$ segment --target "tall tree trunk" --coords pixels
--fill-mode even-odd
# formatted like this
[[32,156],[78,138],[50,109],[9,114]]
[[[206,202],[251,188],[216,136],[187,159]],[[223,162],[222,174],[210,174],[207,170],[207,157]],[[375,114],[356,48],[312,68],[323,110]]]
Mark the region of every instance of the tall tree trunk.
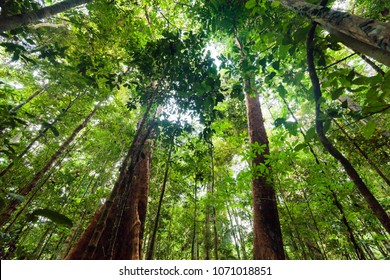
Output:
[[[139,162],[132,168],[132,182],[124,181],[113,199],[108,199],[102,207],[97,211],[84,232],[65,259],[133,259],[137,260],[142,258],[142,240],[146,214],[149,185],[151,148],[146,143],[141,152],[137,158]],[[104,225],[96,241],[93,234],[98,231],[100,223]],[[109,207],[107,217],[103,217],[107,207]]]
[[[272,180],[270,174],[254,174],[252,180],[253,212],[253,226],[254,241],[253,259],[285,259],[281,229],[276,200],[276,194],[272,184]],[[253,146],[265,147],[261,154],[257,153],[251,164],[254,169],[258,166],[263,166],[269,170],[265,160],[269,153],[269,147],[268,138],[266,133],[262,111],[260,106],[259,97],[255,87],[252,83],[253,78],[253,74],[243,73],[247,115],[249,142]],[[240,50],[241,62],[247,60],[243,45],[240,41],[236,32],[235,36],[236,44]]]
[[[278,0],[283,6],[299,14],[308,18],[319,24],[329,32],[337,37],[347,46],[357,51],[367,55],[388,66],[390,66],[390,24],[362,18],[348,13],[333,10],[319,5],[315,5],[299,0]],[[268,0],[272,2],[276,2],[276,0]]]
[[327,138],[324,131],[324,122],[321,118],[322,114],[320,106],[320,99],[322,95],[319,79],[316,72],[314,62],[314,49],[313,44],[315,33],[317,23],[313,23],[311,29],[308,34],[306,43],[307,51],[307,60],[309,73],[313,86],[315,101],[315,112],[316,110],[315,125],[317,134],[321,142],[327,151],[337,160],[342,164],[349,177],[354,183],[357,188],[366,201],[368,205],[385,229],[390,233],[390,218],[363,181],[355,169],[352,165]]
[[[252,180],[253,205],[254,213],[254,259],[285,259],[280,224],[277,207],[275,191],[271,182],[272,180],[264,174],[257,174]],[[249,78],[246,78],[245,83],[246,94],[245,95],[247,111],[249,138],[251,144],[265,145],[263,154],[258,154],[252,162],[253,167],[261,165],[265,165],[265,156],[269,154],[268,139],[266,133],[258,95],[250,96],[254,91]]]
[[205,224],[204,243],[204,259],[206,260],[210,260],[211,242],[211,229],[210,224],[211,226],[210,219],[210,207],[208,206],[206,206],[205,220]]
[[59,3],[46,7],[40,9],[35,11],[32,11],[22,14],[15,15],[3,18],[0,19],[0,32],[12,30],[35,22],[52,16],[66,11],[70,9],[87,3],[92,2],[92,0],[66,0]]
[[[68,138],[58,149],[52,156],[50,159],[42,169],[36,173],[32,180],[18,192],[19,195],[26,196],[30,194],[33,191],[40,180],[50,170],[57,160],[61,155],[70,145],[82,129],[86,127],[89,122],[95,114],[99,107],[100,103],[95,106],[94,110],[87,116],[81,124],[77,126],[70,136]],[[16,199],[11,199],[6,206],[2,211],[0,215],[0,226],[3,226],[10,218],[12,214],[16,209],[20,205],[21,201]]]
[[154,223],[153,232],[152,230],[150,241],[147,252],[146,257],[147,260],[152,260],[154,257],[154,252],[155,242],[157,234],[160,217],[162,204],[163,200],[165,194],[166,186],[168,179],[170,164],[172,152],[174,144],[174,137],[172,137],[172,141],[170,145],[167,159],[164,174],[163,183],[161,188],[160,197],[159,199],[157,211]]
[[142,253],[142,242],[149,186],[151,146],[146,145],[147,140],[154,126],[154,117],[149,121],[147,120],[152,106],[154,97],[152,97],[149,102],[143,117],[139,122],[137,132],[129,149],[122,163],[118,178],[109,197],[99,210],[97,211],[84,232],[65,259],[141,259]]

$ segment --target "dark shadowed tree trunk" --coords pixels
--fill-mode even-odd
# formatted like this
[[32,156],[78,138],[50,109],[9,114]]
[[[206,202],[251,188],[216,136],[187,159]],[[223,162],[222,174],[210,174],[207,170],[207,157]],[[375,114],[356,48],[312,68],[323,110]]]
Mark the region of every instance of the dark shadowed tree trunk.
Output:
[[12,30],[35,22],[52,16],[66,11],[70,9],[93,1],[91,0],[66,0],[59,3],[33,11],[22,14],[15,15],[3,18],[0,19],[0,32]]
[[[94,110],[87,116],[81,124],[77,126],[70,136],[68,138],[58,149],[52,156],[50,159],[42,169],[36,173],[32,180],[18,192],[19,195],[26,196],[30,194],[35,188],[40,180],[47,174],[58,159],[62,154],[71,144],[76,137],[83,128],[85,128],[95,114],[99,107],[100,107],[100,103],[95,106]],[[21,203],[21,201],[14,198],[9,201],[7,205],[2,211],[0,215],[0,226],[3,226],[7,222],[8,222],[12,214]]]

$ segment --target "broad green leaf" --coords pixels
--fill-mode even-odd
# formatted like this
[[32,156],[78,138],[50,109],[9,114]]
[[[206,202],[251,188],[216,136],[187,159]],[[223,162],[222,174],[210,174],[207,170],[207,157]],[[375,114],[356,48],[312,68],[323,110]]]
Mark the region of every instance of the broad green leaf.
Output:
[[286,120],[286,118],[277,118],[274,122],[275,127],[278,127],[284,124],[285,124]]
[[308,145],[304,143],[302,143],[298,144],[298,145],[294,147],[294,151],[299,151],[303,149]]
[[245,7],[246,9],[250,9],[254,8],[257,4],[257,1],[255,0],[250,0],[245,3]]
[[331,96],[332,100],[336,100],[344,93],[344,89],[345,88],[342,87],[338,88],[334,90],[331,92]]
[[377,127],[376,123],[372,120],[370,120],[365,126],[362,130],[362,133],[365,138],[368,139],[372,137],[374,132],[375,132],[376,127]]
[[34,216],[41,216],[49,219],[55,223],[61,225],[63,225],[69,228],[72,227],[73,223],[69,218],[62,214],[58,212],[46,208],[44,209],[40,209],[34,210],[31,214]]
[[307,131],[305,135],[305,141],[308,142],[309,142],[316,137],[316,132],[315,127],[312,127],[308,130]]
[[287,91],[282,84],[278,86],[278,91],[279,95],[283,98],[285,98],[286,94],[287,96]]
[[295,122],[287,122],[287,120],[284,124],[284,125],[289,132],[291,134],[296,136],[298,132],[298,124]]

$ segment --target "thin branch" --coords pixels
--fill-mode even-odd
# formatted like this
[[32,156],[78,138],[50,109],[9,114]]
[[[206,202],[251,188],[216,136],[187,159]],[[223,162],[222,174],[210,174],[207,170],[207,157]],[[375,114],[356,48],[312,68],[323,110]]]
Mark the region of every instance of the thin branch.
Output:
[[342,62],[355,55],[359,53],[356,52],[355,53],[351,53],[353,54],[347,56],[342,59],[335,62],[325,67],[317,69],[316,70],[322,71],[327,69]]

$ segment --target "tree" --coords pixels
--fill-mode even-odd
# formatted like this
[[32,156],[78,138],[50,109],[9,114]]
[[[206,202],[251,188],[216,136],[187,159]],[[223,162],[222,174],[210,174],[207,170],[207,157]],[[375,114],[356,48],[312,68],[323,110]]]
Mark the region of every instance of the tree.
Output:
[[[389,69],[387,65],[388,9],[382,1],[355,0],[338,12],[339,3],[328,10],[317,3],[294,0],[270,1],[159,1],[139,0],[132,4],[125,1],[95,1],[84,8],[69,11],[36,24],[0,33],[0,212],[10,212],[0,230],[0,254],[2,259],[327,259],[388,259],[390,239],[386,226],[389,198],[388,182],[389,174]],[[0,18],[7,19],[43,9],[37,1],[5,1]],[[78,131],[95,106],[100,106],[85,127]],[[314,31],[311,22],[323,28]]]
[[350,48],[365,54],[390,67],[389,51],[390,53],[390,25],[387,23],[380,22],[370,19],[366,19],[350,14],[338,11],[336,11],[320,5],[315,5],[298,0],[287,0],[283,1],[280,1],[280,4],[300,15],[302,15],[318,23],[331,34],[335,36],[343,43]]
[[53,4],[53,5],[36,10],[27,12],[23,14],[20,14],[4,17],[0,19],[0,32],[9,31],[38,21],[55,15],[66,11],[73,8],[87,3],[92,2],[92,0],[66,0],[59,3]]

